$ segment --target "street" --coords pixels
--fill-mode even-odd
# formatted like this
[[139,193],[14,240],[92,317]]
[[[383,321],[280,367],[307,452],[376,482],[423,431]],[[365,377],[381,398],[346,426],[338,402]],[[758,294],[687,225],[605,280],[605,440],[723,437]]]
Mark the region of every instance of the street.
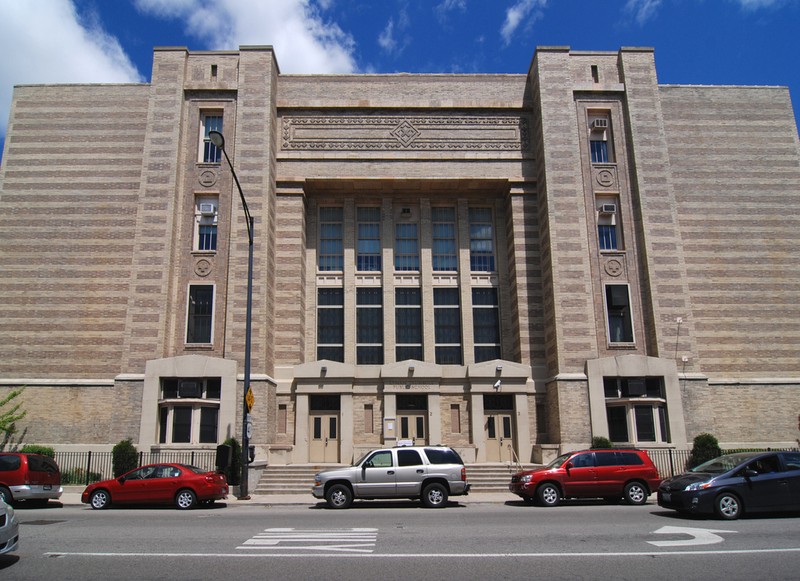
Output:
[[94,511],[87,507],[55,504],[43,509],[19,508],[20,551],[0,558],[0,576],[5,579],[249,579],[516,579],[521,577],[559,579],[745,579],[754,578],[795,579],[800,568],[800,515],[770,516],[730,521],[680,517],[649,502],[646,506],[609,505],[599,501],[567,502],[556,508],[532,507],[510,498],[506,503],[451,503],[446,509],[424,509],[412,502],[363,502],[346,511],[333,511],[310,499],[307,506],[238,505],[230,502],[191,511],[178,511],[172,508],[128,508]]

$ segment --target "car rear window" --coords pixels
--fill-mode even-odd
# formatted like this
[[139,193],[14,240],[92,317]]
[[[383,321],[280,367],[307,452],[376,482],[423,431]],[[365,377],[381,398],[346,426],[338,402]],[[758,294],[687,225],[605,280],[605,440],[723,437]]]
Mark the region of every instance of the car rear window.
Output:
[[29,470],[37,472],[59,473],[59,469],[56,463],[51,459],[45,456],[28,456],[28,462]]
[[633,452],[595,452],[596,460],[598,466],[614,466],[637,465],[643,465],[644,462],[640,456]]
[[431,464],[463,464],[463,462],[458,454],[453,449],[443,449],[425,448],[425,453]]
[[4,472],[13,471],[19,469],[21,464],[21,460],[19,456],[10,455],[8,456],[0,456],[0,472]]

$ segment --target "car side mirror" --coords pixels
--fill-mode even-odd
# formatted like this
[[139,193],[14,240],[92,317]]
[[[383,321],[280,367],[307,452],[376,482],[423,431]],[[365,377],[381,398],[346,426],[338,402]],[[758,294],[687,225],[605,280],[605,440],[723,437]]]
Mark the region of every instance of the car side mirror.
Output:
[[117,480],[120,484],[124,484],[124,483],[126,480],[127,479],[123,476],[121,476],[117,478]]
[[748,479],[753,477],[758,476],[759,473],[755,470],[751,469],[746,469],[743,474],[745,478],[749,478]]
[[566,469],[568,473],[570,469],[574,468],[574,466],[572,462],[568,462],[565,466],[565,470]]

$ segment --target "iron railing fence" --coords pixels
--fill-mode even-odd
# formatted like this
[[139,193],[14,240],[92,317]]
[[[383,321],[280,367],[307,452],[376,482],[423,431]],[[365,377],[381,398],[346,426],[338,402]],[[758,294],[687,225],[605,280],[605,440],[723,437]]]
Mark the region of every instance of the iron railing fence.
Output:
[[[674,476],[685,472],[690,468],[691,449],[644,448],[658,469],[659,474],[662,479]],[[759,448],[750,448],[748,449],[724,449],[721,451],[725,454],[744,452],[789,451],[796,451],[796,448],[771,448],[767,449]]]
[[[85,485],[102,480],[113,478],[113,452],[96,452],[88,451],[86,452],[56,452],[54,458],[61,471],[63,485]],[[155,463],[166,462],[188,464],[211,471],[216,469],[216,451],[203,451],[180,451],[138,452],[138,466]]]

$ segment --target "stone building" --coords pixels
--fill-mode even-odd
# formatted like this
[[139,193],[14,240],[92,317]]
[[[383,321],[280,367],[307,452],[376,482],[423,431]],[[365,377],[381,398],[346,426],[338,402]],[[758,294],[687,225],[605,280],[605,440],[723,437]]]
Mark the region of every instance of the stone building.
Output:
[[17,86],[14,96],[0,175],[0,393],[25,385],[26,440],[66,450],[103,450],[130,436],[141,450],[208,449],[241,432],[248,258],[247,226],[233,175],[208,131],[220,131],[255,222],[252,344],[253,436],[257,459],[271,463],[348,462],[370,447],[406,441],[452,444],[468,462],[540,461],[559,451],[590,445],[593,435],[646,448],[684,448],[699,432],[711,432],[725,445],[794,446],[800,409],[800,144],[787,88],[658,85],[653,49],[625,47],[617,52],[575,52],[566,47],[539,47],[526,74],[282,75],[271,47],[243,47],[232,52],[196,52],[181,48],[156,48],[150,84]]

